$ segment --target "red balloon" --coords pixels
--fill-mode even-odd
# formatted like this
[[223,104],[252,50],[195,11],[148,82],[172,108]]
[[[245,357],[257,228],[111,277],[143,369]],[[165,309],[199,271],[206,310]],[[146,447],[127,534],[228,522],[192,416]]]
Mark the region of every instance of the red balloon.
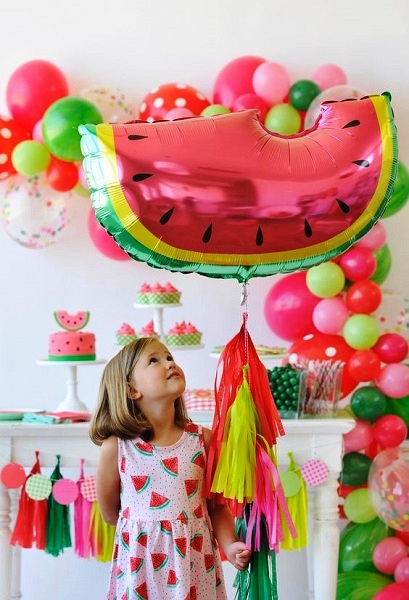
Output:
[[390,333],[386,333],[380,336],[373,348],[373,349],[378,355],[381,361],[388,364],[391,363],[399,363],[407,357],[408,353],[408,342],[403,336],[397,333],[392,332]]
[[0,181],[1,181],[17,173],[12,163],[11,158],[12,152],[16,145],[23,141],[30,139],[30,134],[17,122],[9,117],[0,115],[0,152],[2,159],[0,162]]
[[264,312],[266,320],[273,333],[283,340],[294,341],[309,333],[317,331],[313,323],[313,310],[317,304],[321,299],[310,292],[306,284],[306,271],[286,275],[279,279],[272,287],[268,293],[264,306]]
[[347,364],[347,369],[353,378],[360,382],[368,382],[377,378],[381,370],[381,359],[375,351],[371,349],[357,350],[350,358]]
[[141,104],[139,109],[140,115],[140,119],[155,121],[166,119],[168,112],[176,108],[184,108],[190,110],[193,115],[200,115],[205,108],[210,105],[209,100],[198,90],[190,85],[179,83],[168,83],[159,86],[146,95]]
[[69,91],[66,77],[58,67],[46,60],[33,60],[23,64],[15,70],[7,84],[6,91],[6,100],[11,115],[24,127],[31,132],[36,124],[42,117],[47,108],[57,100],[68,95]]
[[376,272],[377,262],[375,256],[369,249],[360,247],[353,247],[343,254],[340,260],[339,264],[343,270],[346,278],[351,281],[359,281],[368,279]]
[[253,93],[248,93],[240,96],[234,101],[232,108],[233,112],[254,108],[259,110],[259,118],[261,122],[264,122],[267,113],[270,107],[262,98]]
[[338,488],[338,495],[342,498],[346,498],[349,493],[357,489],[363,488],[367,488],[369,483],[365,483],[357,486],[350,486],[343,483],[341,483]]
[[77,185],[79,178],[77,165],[73,162],[64,161],[56,158],[57,157],[52,157],[50,164],[46,171],[46,179],[51,188],[57,191],[62,192],[70,191]]
[[408,546],[409,546],[409,531],[399,530],[395,530],[395,535],[400,539]]
[[373,600],[408,600],[409,596],[409,583],[404,582],[396,583],[397,582],[389,584],[381,590],[374,596]]
[[375,442],[377,442],[382,449],[397,447],[407,438],[408,430],[405,421],[400,417],[396,415],[382,415],[375,423],[373,427],[373,433]]
[[88,217],[88,229],[91,240],[97,249],[105,256],[112,259],[122,261],[131,259],[122,248],[120,248],[113,238],[106,231],[99,223],[95,216],[93,209],[90,209]]
[[376,283],[368,279],[364,279],[364,280],[353,283],[346,292],[346,304],[348,309],[352,312],[362,314],[369,314],[377,310],[382,301],[382,292],[380,286]]
[[213,95],[213,100],[215,104],[221,104],[227,108],[232,109],[235,100],[244,94],[254,93],[253,82],[253,75],[258,66],[265,62],[265,59],[257,56],[242,56],[231,61],[224,66],[217,76],[214,86]]
[[[289,358],[289,362],[293,364],[305,362],[311,360],[340,360],[347,363],[355,350],[348,345],[342,336],[318,333],[314,333],[305,336],[301,339],[293,343],[288,350]],[[341,398],[348,395],[356,388],[358,381],[352,377],[347,368],[344,368],[342,377],[341,390]]]

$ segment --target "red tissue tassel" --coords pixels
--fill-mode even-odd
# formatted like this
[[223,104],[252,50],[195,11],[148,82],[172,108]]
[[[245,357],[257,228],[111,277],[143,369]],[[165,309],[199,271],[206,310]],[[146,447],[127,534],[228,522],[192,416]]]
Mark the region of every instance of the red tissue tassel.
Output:
[[30,477],[36,474],[41,474],[41,469],[39,459],[39,452],[35,451],[36,461],[31,471],[28,475],[21,491],[17,515],[10,541],[11,545],[21,546],[23,548],[30,548],[35,547],[38,549],[44,550],[46,546],[46,535],[48,507],[48,499],[36,500],[29,497],[26,492],[26,484]]

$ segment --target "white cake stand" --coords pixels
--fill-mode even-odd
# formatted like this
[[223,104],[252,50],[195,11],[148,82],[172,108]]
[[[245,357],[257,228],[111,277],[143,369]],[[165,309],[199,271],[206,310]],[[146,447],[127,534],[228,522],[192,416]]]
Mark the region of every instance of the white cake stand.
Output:
[[106,359],[99,359],[87,361],[53,361],[46,359],[37,359],[36,364],[40,366],[55,367],[66,367],[68,370],[66,397],[58,406],[54,412],[68,412],[87,413],[90,411],[87,407],[80,399],[78,395],[77,366],[83,366],[98,365],[106,363]]

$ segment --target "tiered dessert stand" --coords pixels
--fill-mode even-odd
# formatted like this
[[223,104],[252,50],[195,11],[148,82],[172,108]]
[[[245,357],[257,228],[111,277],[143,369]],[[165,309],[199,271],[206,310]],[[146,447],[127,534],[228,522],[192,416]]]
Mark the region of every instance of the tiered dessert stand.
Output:
[[[153,313],[153,319],[154,327],[155,331],[159,334],[160,340],[165,343],[164,321],[163,317],[164,309],[169,308],[174,308],[182,306],[182,303],[152,304],[145,304],[137,303],[133,306],[138,309],[151,309]],[[204,344],[190,345],[177,345],[171,346],[168,344],[166,344],[169,349],[174,350],[195,350],[204,348]]]
[[100,359],[85,361],[53,361],[46,359],[40,359],[35,362],[38,366],[56,367],[66,367],[68,372],[66,394],[65,398],[58,406],[54,412],[64,412],[87,413],[90,411],[85,404],[80,399],[78,395],[78,389],[77,370],[78,366],[83,366],[98,365],[106,363],[106,359]]

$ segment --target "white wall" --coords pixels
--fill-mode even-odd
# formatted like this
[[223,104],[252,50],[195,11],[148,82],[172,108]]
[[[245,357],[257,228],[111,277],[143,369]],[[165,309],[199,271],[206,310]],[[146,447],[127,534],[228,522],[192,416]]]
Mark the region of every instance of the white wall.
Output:
[[[389,4],[370,0],[334,2],[315,1],[261,0],[252,3],[241,0],[210,0],[200,3],[189,0],[141,0],[117,1],[107,8],[95,0],[78,3],[14,0],[1,9],[0,68],[0,113],[7,113],[5,90],[9,77],[22,62],[43,57],[57,64],[67,76],[73,96],[84,86],[120,87],[136,105],[153,86],[172,81],[185,81],[211,96],[215,76],[230,59],[253,53],[286,65],[293,80],[307,78],[320,63],[340,64],[348,76],[348,83],[372,93],[390,90],[398,129],[401,160],[409,166],[409,85],[406,66],[409,49],[409,5],[406,0],[390,0]],[[34,407],[55,408],[65,394],[65,374],[62,368],[40,368],[34,361],[47,355],[47,334],[54,330],[52,310],[91,310],[89,329],[96,333],[98,357],[109,358],[114,351],[114,332],[124,320],[139,327],[150,319],[132,306],[141,281],[170,281],[183,291],[183,307],[165,314],[166,326],[186,317],[204,331],[205,350],[180,355],[190,387],[211,386],[216,362],[208,354],[213,346],[228,341],[238,330],[241,322],[240,285],[234,281],[154,271],[140,263],[112,261],[100,255],[87,236],[86,220],[89,204],[85,198],[75,197],[69,201],[70,226],[56,245],[40,250],[29,250],[12,241],[0,225],[0,291],[2,308],[0,318],[0,407]],[[58,561],[32,550],[25,561],[24,598],[31,600],[67,599],[73,597],[100,600],[104,592],[107,567],[66,555]],[[384,220],[394,263],[386,287],[402,293],[409,293],[407,236],[409,209],[408,205],[396,216]],[[263,301],[275,278],[252,280],[249,285],[249,328],[255,343],[278,344],[263,318]],[[281,600],[305,598],[305,577],[304,566],[287,567],[292,558],[279,559],[285,574],[280,578]],[[96,366],[79,369],[79,394],[91,409],[94,403],[102,367]]]

